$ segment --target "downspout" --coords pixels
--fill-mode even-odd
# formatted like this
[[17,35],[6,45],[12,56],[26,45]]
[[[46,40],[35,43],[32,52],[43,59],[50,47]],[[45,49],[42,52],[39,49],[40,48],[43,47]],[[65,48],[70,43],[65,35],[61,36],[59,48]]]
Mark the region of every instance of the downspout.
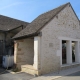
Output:
[[6,38],[7,34],[8,33],[4,32],[4,54],[6,54]]

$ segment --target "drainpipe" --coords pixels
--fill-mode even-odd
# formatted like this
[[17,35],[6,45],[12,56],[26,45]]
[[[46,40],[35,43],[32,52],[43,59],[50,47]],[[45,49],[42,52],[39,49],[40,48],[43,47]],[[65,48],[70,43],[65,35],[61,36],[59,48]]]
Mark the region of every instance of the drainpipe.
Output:
[[4,33],[4,54],[6,54],[6,37],[7,33],[5,31]]

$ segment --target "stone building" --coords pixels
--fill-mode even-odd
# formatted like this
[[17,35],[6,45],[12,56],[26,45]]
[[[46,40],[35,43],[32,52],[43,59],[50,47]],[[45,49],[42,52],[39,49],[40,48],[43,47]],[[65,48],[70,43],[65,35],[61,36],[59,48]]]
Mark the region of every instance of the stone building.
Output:
[[2,65],[2,57],[5,55],[13,55],[14,53],[14,46],[13,48],[14,44],[14,43],[12,39],[11,38],[19,32],[29,24],[26,22],[15,19],[1,15],[0,16],[0,65]]
[[51,72],[59,71],[59,70],[76,66],[74,67],[79,66],[80,62],[80,23],[78,18],[70,3],[68,3],[59,7],[47,12],[42,14],[32,21],[26,28],[21,31],[16,35],[12,38],[15,40],[14,43],[14,61],[18,69],[20,69],[24,72],[25,72],[35,75],[33,74],[39,75]]

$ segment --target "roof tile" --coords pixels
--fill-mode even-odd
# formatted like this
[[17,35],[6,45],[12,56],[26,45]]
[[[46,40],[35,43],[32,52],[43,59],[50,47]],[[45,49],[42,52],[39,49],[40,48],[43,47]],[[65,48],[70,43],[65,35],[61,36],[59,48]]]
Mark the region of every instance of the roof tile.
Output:
[[1,15],[0,16],[0,30],[7,31],[13,29],[22,25],[27,26],[28,24],[28,22],[26,22],[15,19]]
[[51,19],[55,16],[65,7],[70,3],[66,3],[68,4],[65,4],[59,7],[47,12],[42,14],[35,19],[27,26],[26,27],[26,28],[21,31],[16,35],[12,38],[18,38],[32,34],[36,33],[37,32],[45,26]]

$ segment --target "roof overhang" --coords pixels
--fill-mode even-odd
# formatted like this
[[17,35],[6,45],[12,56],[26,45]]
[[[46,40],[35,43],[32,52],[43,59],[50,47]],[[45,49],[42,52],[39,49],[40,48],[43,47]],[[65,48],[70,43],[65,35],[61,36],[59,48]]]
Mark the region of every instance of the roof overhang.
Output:
[[32,34],[27,35],[23,36],[22,36],[15,38],[13,36],[12,40],[16,40],[28,38],[34,37],[39,35],[39,33],[34,33]]

